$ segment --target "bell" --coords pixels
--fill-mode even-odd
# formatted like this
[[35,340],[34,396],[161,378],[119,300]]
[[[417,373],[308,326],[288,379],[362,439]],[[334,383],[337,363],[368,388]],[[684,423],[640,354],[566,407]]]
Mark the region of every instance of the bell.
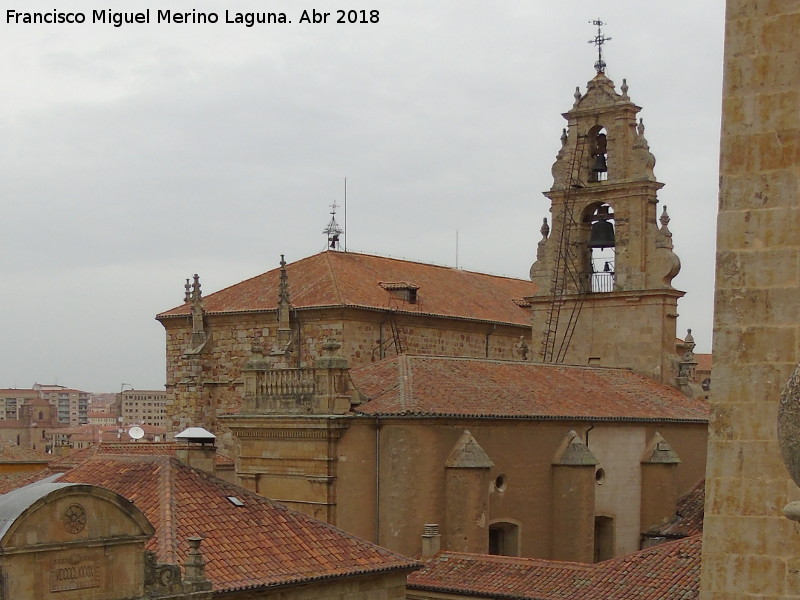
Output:
[[591,227],[589,243],[588,244],[590,248],[609,248],[615,246],[615,240],[614,227],[611,222],[601,219],[594,223]]
[[592,171],[596,173],[607,172],[607,166],[606,159],[604,154],[596,154],[594,162],[592,169]]

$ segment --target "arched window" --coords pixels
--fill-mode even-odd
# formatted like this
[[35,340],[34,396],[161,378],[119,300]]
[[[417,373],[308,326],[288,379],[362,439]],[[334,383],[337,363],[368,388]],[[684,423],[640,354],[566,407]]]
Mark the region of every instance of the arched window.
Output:
[[589,229],[588,245],[589,249],[589,270],[591,279],[588,291],[592,293],[613,291],[615,278],[615,216],[612,208],[609,204],[601,203],[593,203],[584,212],[583,222]]
[[605,128],[600,125],[597,125],[588,132],[589,168],[588,182],[599,182],[608,180],[608,160],[607,137]]
[[490,525],[489,530],[489,546],[488,553],[493,555],[514,556],[519,556],[519,525],[511,522],[497,522]]

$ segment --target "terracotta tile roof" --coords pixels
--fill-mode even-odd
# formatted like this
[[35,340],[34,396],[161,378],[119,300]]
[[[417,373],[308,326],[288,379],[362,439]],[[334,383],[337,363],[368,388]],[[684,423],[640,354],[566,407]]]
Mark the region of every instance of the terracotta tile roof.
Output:
[[40,463],[47,464],[52,460],[52,456],[36,450],[20,446],[9,440],[0,440],[0,463]]
[[647,531],[647,537],[681,538],[703,533],[703,526],[705,495],[705,480],[703,479],[677,501],[676,514],[668,523],[657,525]]
[[350,371],[352,380],[367,401],[356,408],[358,413],[371,415],[458,416],[513,418],[567,419],[703,422],[708,421],[709,409],[707,400],[688,398],[675,389],[628,370],[620,369],[555,365],[463,358],[402,355]]
[[[80,463],[59,477],[59,482],[92,484],[110,489],[131,500],[147,517],[156,530],[155,536],[148,542],[148,549],[155,551],[160,561],[184,564],[188,547],[186,538],[197,535],[204,538],[201,548],[206,562],[206,574],[217,592],[244,589],[266,588],[330,578],[393,571],[407,571],[419,566],[415,561],[381,548],[246,490],[189,467],[172,457],[157,455],[96,455]],[[237,497],[244,505],[235,506],[227,497]],[[35,476],[40,479],[51,473],[46,471]]]
[[[392,308],[416,313],[529,326],[530,312],[513,301],[535,294],[535,285],[529,281],[478,273],[451,268],[363,254],[331,251],[316,254],[286,266],[292,307],[299,309],[330,306],[344,306],[380,309]],[[275,269],[204,297],[203,303],[206,313],[256,312],[276,310],[280,269]],[[399,285],[418,288],[417,303],[403,303],[393,299],[390,291]],[[158,319],[191,314],[189,305],[185,304],[158,315]]]
[[[150,442],[142,441],[136,442],[131,441],[127,442],[105,442],[101,444],[94,444],[90,447],[75,451],[66,456],[53,460],[50,465],[51,469],[62,471],[66,470],[91,457],[102,454],[123,455],[151,455],[176,456],[178,444],[174,442]],[[230,469],[234,467],[234,460],[218,450],[215,457],[215,464],[217,468]]]
[[458,595],[527,600],[656,600],[692,600],[699,596],[701,535],[697,535],[596,564],[585,564],[518,558],[445,552],[426,560],[424,568],[408,576],[408,587]]

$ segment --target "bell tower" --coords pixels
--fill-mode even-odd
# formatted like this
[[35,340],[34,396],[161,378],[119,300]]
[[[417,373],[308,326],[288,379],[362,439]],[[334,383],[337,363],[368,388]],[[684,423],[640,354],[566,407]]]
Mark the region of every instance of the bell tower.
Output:
[[545,194],[551,201],[551,220],[544,219],[535,263],[531,266],[530,277],[539,286],[536,295],[527,299],[532,305],[533,342],[541,340],[540,346],[532,348],[533,361],[627,367],[674,386],[678,359],[675,348],[677,301],[684,293],[673,288],[671,282],[680,270],[680,261],[673,251],[666,206],[657,221],[657,192],[663,186],[654,176],[655,159],[644,136],[644,122],[636,117],[641,109],[630,100],[625,79],[618,93],[613,82],[605,76],[602,56],[596,65],[597,73],[583,94],[577,87],[572,108],[562,116],[569,122],[561,137],[561,146],[552,169],[553,185]]

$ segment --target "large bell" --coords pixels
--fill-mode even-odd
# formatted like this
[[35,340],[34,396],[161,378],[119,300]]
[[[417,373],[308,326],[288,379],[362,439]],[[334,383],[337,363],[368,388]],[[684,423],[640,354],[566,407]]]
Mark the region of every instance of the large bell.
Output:
[[614,227],[612,223],[602,219],[592,224],[590,233],[589,246],[591,248],[610,248],[615,246],[615,238]]
[[604,154],[597,154],[595,157],[592,169],[593,172],[598,173],[607,172],[607,166],[606,159]]

